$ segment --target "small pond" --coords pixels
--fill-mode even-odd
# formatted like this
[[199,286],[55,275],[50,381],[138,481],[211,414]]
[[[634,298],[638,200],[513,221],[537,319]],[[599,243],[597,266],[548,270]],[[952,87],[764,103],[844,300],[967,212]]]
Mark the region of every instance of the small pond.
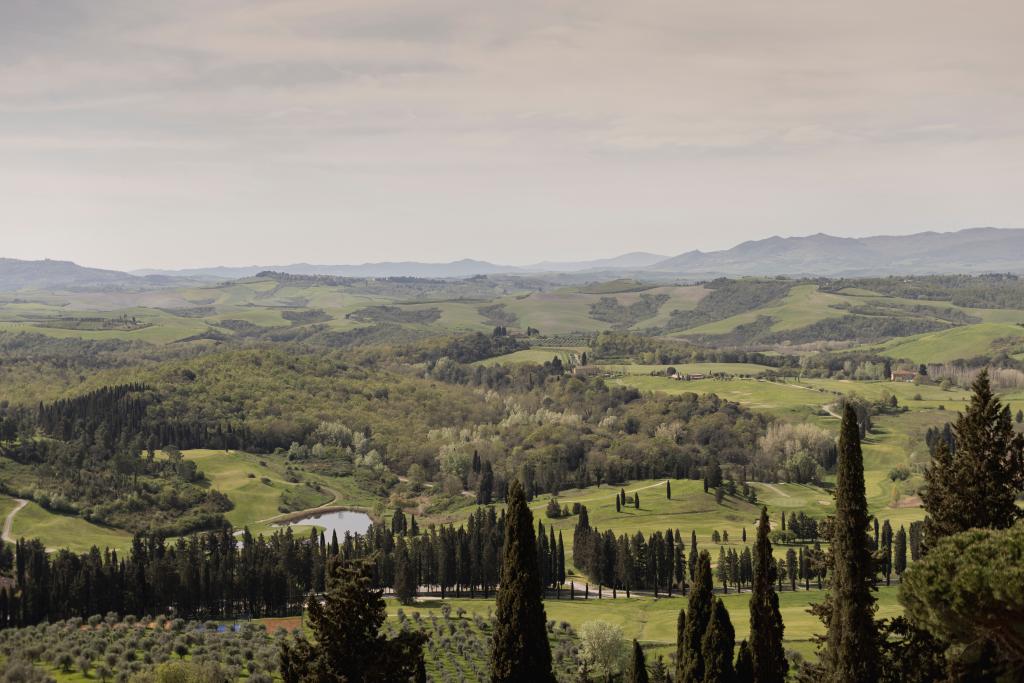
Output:
[[315,525],[325,529],[325,537],[329,542],[332,532],[336,532],[339,540],[343,539],[346,532],[364,534],[368,531],[372,523],[371,519],[366,513],[350,511],[332,511],[328,512],[316,513],[309,516],[291,520],[275,526],[308,526]]

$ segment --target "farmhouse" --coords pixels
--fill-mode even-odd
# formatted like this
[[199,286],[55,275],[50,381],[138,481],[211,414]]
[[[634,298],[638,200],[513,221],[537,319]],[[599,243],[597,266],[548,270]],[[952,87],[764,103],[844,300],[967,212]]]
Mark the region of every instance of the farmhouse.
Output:
[[702,373],[697,373],[683,374],[677,373],[671,376],[674,379],[684,381],[689,381],[702,380],[706,378],[706,375]]
[[908,370],[892,370],[890,379],[894,382],[913,382],[917,375],[916,372]]
[[590,365],[582,366],[573,367],[572,373],[574,376],[587,377],[594,377],[603,374],[603,369],[599,366],[594,366]]

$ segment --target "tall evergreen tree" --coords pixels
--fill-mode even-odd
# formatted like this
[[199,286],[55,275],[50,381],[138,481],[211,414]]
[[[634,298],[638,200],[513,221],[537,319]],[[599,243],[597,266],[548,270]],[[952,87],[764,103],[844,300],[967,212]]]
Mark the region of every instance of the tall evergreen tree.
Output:
[[494,630],[490,667],[490,679],[492,683],[526,681],[554,682],[550,646],[547,636],[545,609],[541,598],[542,588],[537,562],[537,551],[531,513],[521,484],[516,479],[510,485],[508,494],[500,581],[496,607],[497,623]]
[[692,582],[695,580],[697,561],[698,563],[698,549],[697,538],[695,530],[691,530],[691,539],[689,561],[689,567],[688,565],[690,581]]
[[291,641],[282,641],[280,667],[284,683],[366,683],[385,680],[408,680],[414,676],[421,660],[424,635],[405,631],[390,639],[381,636],[380,629],[386,617],[386,609],[381,591],[372,587],[371,568],[368,562],[344,562],[332,560],[328,569],[327,589],[322,600],[310,600],[307,605],[308,619],[316,642],[311,643],[301,636]]
[[748,641],[744,640],[740,644],[738,649],[734,671],[734,675],[736,683],[747,683],[755,681],[752,657]]
[[480,478],[478,483],[477,498],[477,503],[486,505],[491,503],[493,494],[493,485],[494,479],[493,472],[493,468],[489,460],[482,464]]
[[865,491],[863,463],[857,415],[849,401],[845,408],[840,432],[835,492],[836,508],[831,547],[833,556],[832,581],[826,606],[828,627],[823,661],[828,679],[850,683],[871,683],[877,680],[878,643],[874,619],[875,599],[872,593],[872,561],[868,534],[869,520]]
[[733,679],[733,655],[735,648],[735,632],[726,607],[720,598],[715,598],[711,613],[711,618],[703,638],[701,646],[704,664],[703,683],[730,683]]
[[632,644],[632,655],[630,668],[626,680],[630,683],[648,683],[649,679],[645,659],[644,652],[635,638]]
[[901,577],[907,566],[907,534],[905,528],[901,525],[900,529],[896,532],[894,540],[893,561],[893,567],[897,577]]
[[677,659],[677,683],[697,683],[705,679],[705,665],[702,644],[712,616],[714,598],[710,554],[705,550],[699,554],[694,584],[690,594],[682,641],[678,648],[682,651],[682,656]]
[[666,493],[667,499],[671,500],[672,495],[671,492],[671,482],[667,480],[666,483]]
[[396,597],[402,605],[410,605],[414,602],[417,585],[415,571],[410,558],[405,540],[400,536],[396,540],[396,544],[394,560],[394,579],[393,586]]
[[682,663],[686,656],[686,634],[686,608],[680,608],[677,618],[676,661],[676,680],[681,681]]
[[1014,502],[1024,481],[1024,436],[1014,432],[1009,406],[1004,406],[992,392],[987,371],[983,371],[972,385],[972,394],[967,411],[959,415],[953,427],[955,449],[951,451],[941,439],[938,444],[932,464],[925,472],[926,485],[921,498],[927,514],[924,524],[924,550],[935,544],[940,538],[973,528],[1003,529],[1010,526],[1022,513]]
[[762,507],[753,554],[753,581],[751,598],[749,603],[750,615],[750,650],[755,683],[781,683],[785,681],[788,669],[783,643],[784,626],[779,609],[779,600],[774,586],[776,570],[769,534],[769,522],[767,509]]

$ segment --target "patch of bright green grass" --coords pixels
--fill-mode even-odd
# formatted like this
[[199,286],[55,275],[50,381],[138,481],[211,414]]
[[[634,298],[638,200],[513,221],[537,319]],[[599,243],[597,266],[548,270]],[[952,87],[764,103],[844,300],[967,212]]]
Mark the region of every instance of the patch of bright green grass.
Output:
[[894,358],[908,359],[915,363],[938,363],[984,355],[991,350],[992,343],[998,339],[1013,337],[1024,337],[1024,328],[1014,324],[1004,323],[982,323],[965,326],[893,340],[876,348],[885,355]]
[[529,363],[541,364],[552,361],[554,357],[558,357],[564,363],[568,363],[572,354],[587,351],[585,347],[564,348],[544,347],[534,347],[479,361],[473,364],[488,366],[501,364],[505,365]]
[[12,532],[13,538],[39,538],[48,549],[66,548],[79,553],[89,551],[91,547],[123,549],[130,545],[131,536],[128,532],[96,525],[74,516],[57,514],[47,511],[32,501],[14,517]]

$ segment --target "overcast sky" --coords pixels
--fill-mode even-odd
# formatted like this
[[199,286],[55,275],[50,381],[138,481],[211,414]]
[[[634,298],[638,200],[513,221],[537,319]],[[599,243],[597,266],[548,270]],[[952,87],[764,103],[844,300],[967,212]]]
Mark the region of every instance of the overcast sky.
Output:
[[850,236],[983,226],[1024,227],[1024,5],[1017,0],[977,2],[665,1],[492,2],[447,0],[396,3],[389,0],[176,0],[172,2],[3,0],[0,4],[0,257],[70,259],[89,265],[123,268],[477,258],[508,264],[601,257],[638,249],[668,254],[728,247],[747,239],[821,232]]

